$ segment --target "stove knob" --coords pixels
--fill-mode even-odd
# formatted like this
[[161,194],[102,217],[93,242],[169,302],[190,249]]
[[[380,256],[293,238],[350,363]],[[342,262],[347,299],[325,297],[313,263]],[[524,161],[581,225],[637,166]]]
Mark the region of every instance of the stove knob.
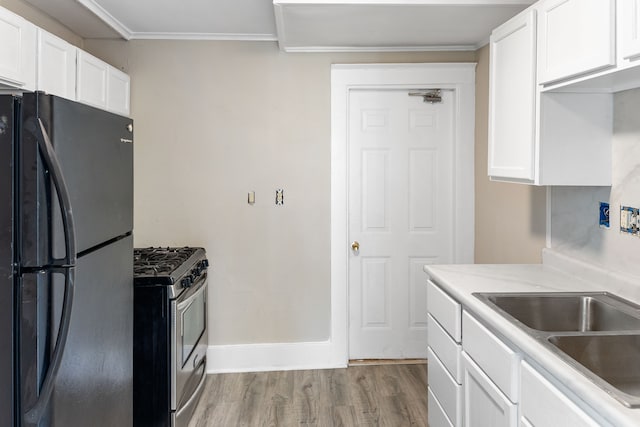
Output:
[[181,283],[184,288],[188,288],[189,287],[193,284],[193,280],[192,276],[185,276],[181,281]]
[[200,262],[202,268],[205,269],[208,267],[209,267],[209,263],[208,259],[205,259],[201,261],[201,264]]

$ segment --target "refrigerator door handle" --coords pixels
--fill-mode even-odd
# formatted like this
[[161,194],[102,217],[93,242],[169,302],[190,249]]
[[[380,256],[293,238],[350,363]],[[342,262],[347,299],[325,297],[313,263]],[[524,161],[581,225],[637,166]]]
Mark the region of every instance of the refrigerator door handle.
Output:
[[38,121],[41,136],[38,140],[39,148],[47,167],[51,172],[51,176],[62,212],[62,218],[65,237],[65,244],[66,254],[62,268],[65,272],[65,281],[64,294],[60,324],[49,366],[42,385],[37,401],[25,414],[25,420],[30,423],[37,424],[45,412],[52,393],[56,377],[61,363],[69,329],[74,290],[75,272],[75,265],[77,257],[76,249],[75,230],[69,195],[59,164],[49,137],[40,118]]
[[65,270],[65,285],[60,324],[56,339],[56,343],[51,358],[50,363],[42,384],[37,400],[33,406],[27,410],[24,416],[25,421],[34,425],[38,425],[47,408],[54,386],[57,375],[62,359],[64,347],[65,347],[69,329],[74,288],[75,274],[75,267],[68,267],[63,269]]
[[65,181],[59,162],[50,139],[41,120],[38,117],[38,127],[41,138],[37,138],[39,147],[45,163],[51,174],[51,178],[54,185],[61,210],[65,241],[65,254],[64,262],[65,266],[75,266],[77,257],[76,246],[75,227],[69,193]]

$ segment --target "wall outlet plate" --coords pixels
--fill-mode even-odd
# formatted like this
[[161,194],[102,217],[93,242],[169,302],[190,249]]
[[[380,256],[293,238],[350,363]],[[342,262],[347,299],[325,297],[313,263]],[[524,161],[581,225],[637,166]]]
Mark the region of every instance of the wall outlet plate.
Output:
[[620,232],[629,234],[634,235],[638,235],[638,217],[640,212],[637,208],[625,206],[620,206]]
[[599,226],[602,228],[610,228],[609,203],[605,202],[600,202],[599,213]]
[[276,195],[275,204],[278,205],[282,205],[284,204],[284,200],[283,189],[277,189],[276,191]]

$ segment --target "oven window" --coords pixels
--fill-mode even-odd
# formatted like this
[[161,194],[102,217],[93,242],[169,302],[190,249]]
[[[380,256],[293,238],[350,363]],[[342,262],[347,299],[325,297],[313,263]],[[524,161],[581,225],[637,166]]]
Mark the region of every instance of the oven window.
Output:
[[198,294],[193,301],[182,314],[183,337],[182,338],[182,365],[184,365],[197,345],[200,338],[204,332],[206,323],[206,292],[203,291]]

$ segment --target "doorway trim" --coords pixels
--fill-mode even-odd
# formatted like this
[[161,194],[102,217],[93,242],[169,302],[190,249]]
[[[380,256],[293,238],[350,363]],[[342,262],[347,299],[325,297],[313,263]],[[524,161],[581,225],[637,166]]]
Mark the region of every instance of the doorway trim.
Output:
[[432,88],[453,89],[456,103],[454,137],[455,144],[453,152],[454,160],[453,198],[454,208],[454,263],[474,263],[474,159],[475,101],[475,63],[423,63],[415,64],[334,64],[331,68],[331,338],[332,358],[335,366],[348,366],[348,272],[349,247],[348,234],[348,145],[349,91],[360,89],[425,89]]

